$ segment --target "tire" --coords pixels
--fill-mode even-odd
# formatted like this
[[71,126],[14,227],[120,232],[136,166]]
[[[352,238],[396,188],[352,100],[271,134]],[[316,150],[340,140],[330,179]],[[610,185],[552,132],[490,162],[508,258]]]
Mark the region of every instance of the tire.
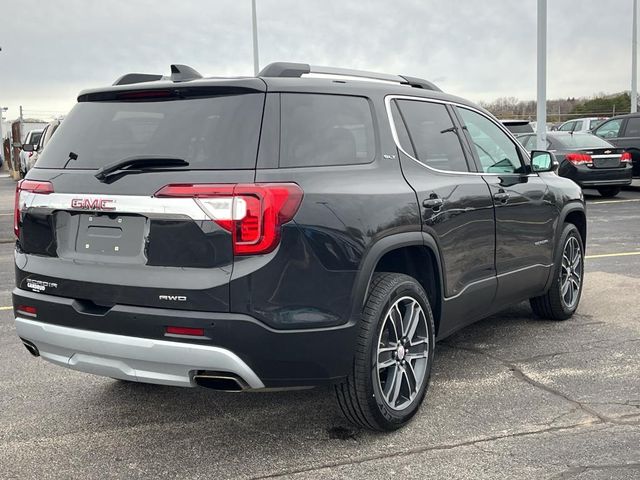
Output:
[[[410,421],[421,405],[429,383],[435,342],[434,320],[427,296],[421,285],[413,277],[396,273],[374,273],[370,284],[368,297],[361,316],[359,334],[356,341],[352,372],[335,389],[338,403],[345,417],[357,426],[373,430],[388,431],[398,429]],[[395,333],[398,322],[403,331],[398,343]],[[403,318],[414,320],[403,324]],[[383,351],[378,350],[379,346],[384,347]]]
[[606,198],[610,198],[614,197],[620,193],[621,189],[621,187],[601,187],[597,189],[601,196],[605,197]]
[[[550,288],[544,295],[530,299],[530,304],[534,313],[540,318],[559,321],[566,320],[574,314],[579,304],[584,280],[584,249],[581,237],[575,225],[571,224],[565,224],[560,239],[558,252],[554,269],[554,278]],[[569,245],[579,249],[576,254],[568,252]],[[563,291],[567,281],[569,284],[564,295]],[[567,269],[568,263],[571,263],[571,268]]]

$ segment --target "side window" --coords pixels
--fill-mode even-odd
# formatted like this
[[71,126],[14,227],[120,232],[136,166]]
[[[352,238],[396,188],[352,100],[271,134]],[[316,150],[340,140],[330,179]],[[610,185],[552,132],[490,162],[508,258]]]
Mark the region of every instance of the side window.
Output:
[[564,124],[557,130],[562,131],[573,131],[576,122],[568,122]]
[[640,137],[640,117],[632,117],[628,118],[624,136],[627,137]]
[[395,101],[390,104],[393,121],[398,139],[399,143],[405,151],[412,156],[416,157],[416,155],[404,122],[397,105]]
[[482,115],[465,108],[457,108],[464,122],[480,161],[482,169],[485,173],[513,173],[521,171],[522,165],[517,146],[512,141],[499,127],[490,120]]
[[360,97],[318,94],[285,93],[281,95],[281,126],[280,167],[299,167],[362,164],[372,162],[375,156],[375,136],[371,108],[367,99]]
[[518,139],[526,150],[531,151],[535,145],[535,139],[536,137],[532,135],[522,137],[518,137]]
[[615,119],[602,124],[595,132],[596,135],[602,138],[615,138],[619,136],[620,130],[622,123],[622,119]]
[[445,105],[423,101],[405,100],[397,100],[398,107],[407,129],[409,145],[400,143],[404,150],[408,152],[415,151],[416,158],[428,166],[440,170],[460,172],[465,172],[469,171],[457,130]]

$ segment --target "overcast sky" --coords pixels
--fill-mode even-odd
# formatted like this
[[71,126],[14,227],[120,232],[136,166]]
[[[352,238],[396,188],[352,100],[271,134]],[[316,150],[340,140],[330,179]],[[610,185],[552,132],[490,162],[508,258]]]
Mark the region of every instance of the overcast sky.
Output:
[[[430,79],[447,91],[477,101],[512,95],[521,99],[535,99],[536,77],[536,0],[257,0],[261,67],[272,61],[294,61],[411,75]],[[19,104],[33,114],[63,113],[73,106],[78,90],[111,83],[125,72],[168,73],[170,63],[186,63],[206,75],[252,75],[250,0],[100,0],[0,0],[0,105],[9,107],[8,118],[15,118]],[[632,0],[549,0],[548,47],[548,97],[587,96],[600,92],[612,93],[630,88],[631,28]]]

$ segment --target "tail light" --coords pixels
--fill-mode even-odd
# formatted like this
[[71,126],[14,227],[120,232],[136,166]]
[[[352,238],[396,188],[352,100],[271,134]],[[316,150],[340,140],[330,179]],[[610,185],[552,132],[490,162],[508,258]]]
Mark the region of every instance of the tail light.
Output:
[[302,201],[303,191],[296,183],[270,183],[268,184],[170,184],[160,189],[154,196],[159,197],[184,197],[193,198],[207,215],[220,226],[232,234],[233,249],[236,255],[248,255],[269,253],[276,248],[280,240],[280,231],[283,224],[293,219]]
[[566,155],[566,160],[575,165],[592,165],[592,159],[591,155],[578,153],[570,153]]
[[22,192],[30,192],[40,194],[50,194],[54,192],[52,183],[45,181],[36,181],[23,179],[16,185],[14,213],[14,234],[19,238],[21,218],[21,196]]
[[624,152],[621,157],[621,162],[624,163],[632,163],[632,156],[630,152]]

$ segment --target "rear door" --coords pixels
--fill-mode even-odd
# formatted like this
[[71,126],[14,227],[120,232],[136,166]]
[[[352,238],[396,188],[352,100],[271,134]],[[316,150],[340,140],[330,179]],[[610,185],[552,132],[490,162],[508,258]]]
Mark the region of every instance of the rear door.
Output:
[[[152,90],[109,93],[83,97],[61,125],[22,186],[17,222],[18,250],[16,257],[18,287],[30,291],[74,298],[80,310],[99,312],[118,304],[226,312],[229,307],[229,281],[233,266],[235,238],[229,227],[243,205],[231,199],[235,183],[253,183],[264,101],[262,82],[252,79],[239,86]],[[180,158],[188,162],[187,166],[163,168],[161,163],[145,169],[126,167],[101,181],[95,176],[98,169],[113,162],[132,157]]]
[[496,247],[495,266],[498,279],[498,302],[508,304],[539,292],[545,284],[553,261],[553,240],[557,213],[553,198],[544,181],[536,174],[530,174],[526,168],[524,152],[499,124],[480,112],[460,106],[456,111],[464,125],[464,130],[482,177],[490,188],[495,208],[496,230]]
[[445,301],[443,318],[449,323],[440,327],[442,335],[486,314],[492,303],[496,286],[494,259],[495,245],[494,210],[489,189],[483,178],[472,171],[470,152],[466,151],[459,128],[448,105],[425,100],[397,98],[390,105],[399,146],[402,170],[406,178],[415,191],[421,210],[423,230],[435,237],[440,250],[444,276],[444,293]]

